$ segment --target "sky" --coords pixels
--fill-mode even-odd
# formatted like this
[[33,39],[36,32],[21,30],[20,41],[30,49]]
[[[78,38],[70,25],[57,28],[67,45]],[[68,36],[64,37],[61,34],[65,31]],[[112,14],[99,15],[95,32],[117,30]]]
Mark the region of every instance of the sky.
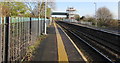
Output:
[[42,1],[46,1],[51,2],[51,1],[62,2],[69,2],[67,1],[72,2],[94,2],[92,1],[97,2],[118,2],[120,0],[0,0],[0,2],[6,1],[13,2],[15,1],[20,2],[36,2],[40,1],[38,2]]
[[[73,1],[68,1],[56,0],[56,10],[54,11],[66,11],[67,7],[73,7],[78,11],[74,12],[80,15],[80,16],[84,16],[88,15],[92,16],[95,15],[95,6],[94,1],[89,1],[91,2],[87,1],[77,1],[71,2]],[[97,9],[101,7],[106,7],[110,10],[113,15],[113,16],[116,20],[118,17],[118,4],[117,0],[116,1],[110,0],[109,2],[107,1],[103,1],[101,0],[101,2],[97,1],[99,2],[96,1],[96,3]]]
[[[88,15],[92,16],[95,15],[95,7],[94,2],[96,2],[97,8],[97,9],[101,7],[107,7],[112,13],[114,18],[117,19],[118,17],[118,3],[120,0],[5,0],[7,1],[12,1],[25,2],[25,1],[28,2],[32,2],[45,1],[49,1],[47,2],[54,1],[56,4],[56,10],[54,11],[64,11],[68,8],[66,7],[74,7],[77,11],[75,12],[81,16],[85,16]],[[0,0],[0,2],[4,1],[4,0]]]

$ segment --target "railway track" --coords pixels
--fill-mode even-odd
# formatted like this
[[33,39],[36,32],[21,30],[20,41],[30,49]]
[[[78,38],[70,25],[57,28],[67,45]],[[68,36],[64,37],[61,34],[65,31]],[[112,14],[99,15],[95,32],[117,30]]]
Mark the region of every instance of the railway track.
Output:
[[81,31],[81,29],[79,28],[80,27],[73,24],[62,22],[57,22],[65,31],[73,40],[77,45],[79,48],[83,50],[83,53],[85,53],[89,60],[89,62],[100,63],[120,63],[120,48],[118,43],[118,45],[113,43],[106,40],[104,40],[100,38],[96,37],[98,36],[90,35],[89,33],[87,34]]

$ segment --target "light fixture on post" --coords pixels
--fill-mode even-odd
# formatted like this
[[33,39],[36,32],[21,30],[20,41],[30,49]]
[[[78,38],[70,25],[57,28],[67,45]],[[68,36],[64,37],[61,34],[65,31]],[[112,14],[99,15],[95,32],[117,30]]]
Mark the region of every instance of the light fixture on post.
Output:
[[96,2],[94,2],[95,8],[95,18],[96,22],[95,25],[97,28],[97,18],[96,14],[97,6]]

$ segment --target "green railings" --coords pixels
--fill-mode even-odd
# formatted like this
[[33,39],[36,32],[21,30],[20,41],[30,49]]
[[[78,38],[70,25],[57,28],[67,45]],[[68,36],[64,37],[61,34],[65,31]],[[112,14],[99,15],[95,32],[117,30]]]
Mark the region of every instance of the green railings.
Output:
[[2,18],[0,16],[0,25],[2,22]]
[[[16,61],[20,60],[19,61],[23,58],[25,57],[27,50],[27,49],[32,43],[33,45],[38,36],[42,34],[43,32],[44,34],[45,28],[45,18],[38,18],[22,17],[0,17],[0,24],[3,24],[1,25],[0,26],[0,48],[1,46],[0,52],[2,56],[2,61],[6,61],[4,59],[12,61]],[[6,55],[3,53],[6,52],[8,53],[7,57],[8,55],[8,59],[4,58]],[[48,27],[49,23],[49,19],[46,19],[46,24]],[[5,44],[9,45],[8,48],[5,48],[5,47],[4,43]]]

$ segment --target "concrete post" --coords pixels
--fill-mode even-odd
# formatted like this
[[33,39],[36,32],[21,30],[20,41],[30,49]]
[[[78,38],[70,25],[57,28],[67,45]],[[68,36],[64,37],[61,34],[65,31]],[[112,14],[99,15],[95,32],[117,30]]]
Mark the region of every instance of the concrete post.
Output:
[[46,27],[47,29],[46,22],[46,14],[47,8],[46,10],[47,6],[46,8],[47,4],[47,0],[45,0],[45,23],[44,21],[45,25],[45,29],[44,32],[45,30],[44,34],[46,35],[47,34],[47,30]]

